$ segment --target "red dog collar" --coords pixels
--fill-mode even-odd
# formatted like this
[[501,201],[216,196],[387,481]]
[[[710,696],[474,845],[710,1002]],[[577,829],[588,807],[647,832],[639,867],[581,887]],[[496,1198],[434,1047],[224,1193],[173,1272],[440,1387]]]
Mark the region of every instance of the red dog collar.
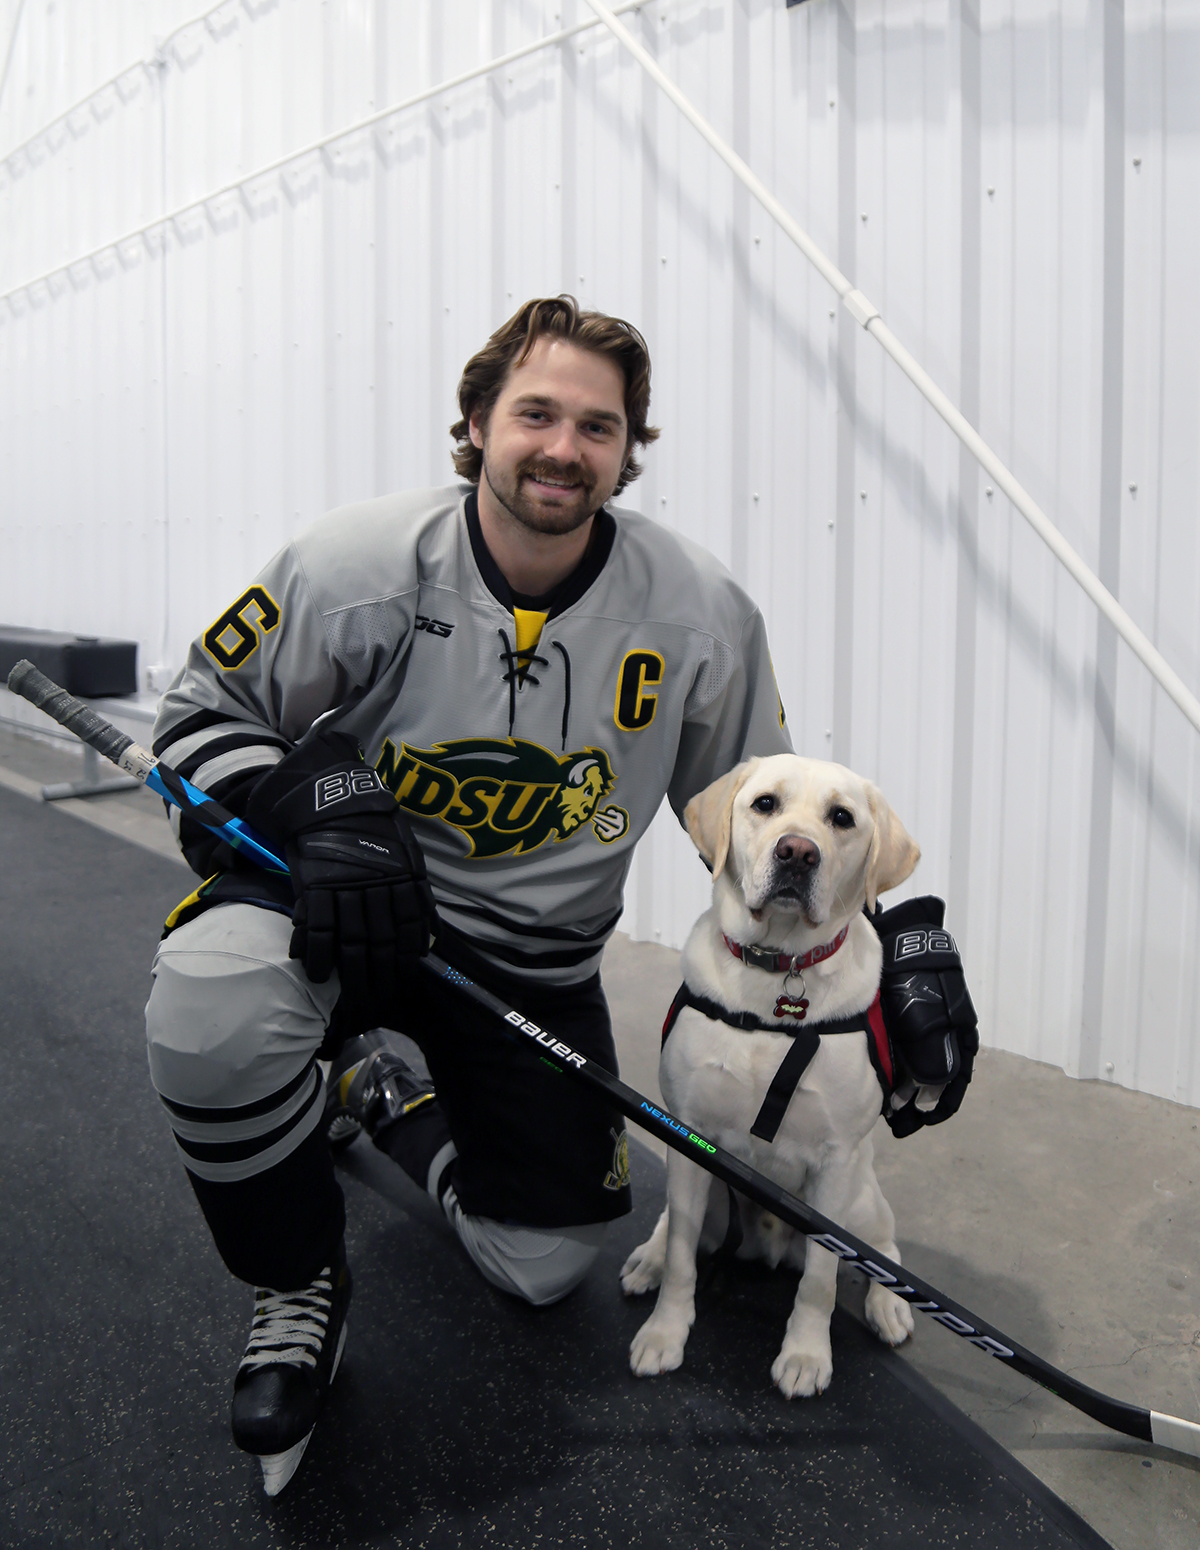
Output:
[[772,949],[736,943],[723,933],[723,938],[730,952],[737,958],[753,966],[771,972],[796,974],[813,965],[827,959],[837,952],[848,936],[849,922],[831,943],[818,946],[799,957],[782,953]]

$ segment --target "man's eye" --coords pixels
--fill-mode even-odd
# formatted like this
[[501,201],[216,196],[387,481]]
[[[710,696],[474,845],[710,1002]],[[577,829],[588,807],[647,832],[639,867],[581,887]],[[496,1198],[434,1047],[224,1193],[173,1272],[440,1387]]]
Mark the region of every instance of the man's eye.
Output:
[[757,797],[750,805],[753,810],[762,814],[768,814],[774,811],[778,805],[775,795],[767,793]]
[[854,816],[847,808],[842,806],[834,806],[828,814],[828,821],[835,827],[847,829],[857,826]]

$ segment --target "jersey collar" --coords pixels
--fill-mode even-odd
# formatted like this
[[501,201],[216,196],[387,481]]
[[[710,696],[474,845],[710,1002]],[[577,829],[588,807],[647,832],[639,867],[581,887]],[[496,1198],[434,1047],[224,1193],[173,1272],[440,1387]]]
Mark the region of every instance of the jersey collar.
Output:
[[595,581],[607,562],[616,537],[616,521],[604,507],[596,513],[588,550],[576,568],[547,594],[537,598],[512,591],[487,547],[479,522],[477,490],[472,489],[465,499],[464,512],[474,558],[486,585],[498,602],[509,611],[516,607],[546,614],[548,619],[556,617],[580,599]]

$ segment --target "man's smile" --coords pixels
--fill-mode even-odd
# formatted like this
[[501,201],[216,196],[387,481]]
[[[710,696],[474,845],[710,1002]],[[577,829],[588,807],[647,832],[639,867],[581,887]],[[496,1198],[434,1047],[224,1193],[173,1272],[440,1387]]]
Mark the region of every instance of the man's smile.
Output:
[[529,473],[524,476],[526,481],[536,487],[549,493],[572,492],[583,487],[582,482],[578,478],[562,475],[554,475],[544,472],[539,473]]

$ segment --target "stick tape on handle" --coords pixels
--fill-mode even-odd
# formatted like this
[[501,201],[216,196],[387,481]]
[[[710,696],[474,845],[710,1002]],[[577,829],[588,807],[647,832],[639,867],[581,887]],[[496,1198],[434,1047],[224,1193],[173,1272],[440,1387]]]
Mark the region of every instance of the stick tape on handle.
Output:
[[160,764],[150,753],[51,680],[25,659],[13,666],[8,678],[8,687],[38,707],[113,762],[211,830],[221,835],[230,845],[267,870],[288,875],[287,861],[247,824],[166,765]]
[[65,727],[112,762],[117,763],[133,740],[50,679],[25,658],[15,664],[8,675],[7,684],[10,691],[24,698]]

